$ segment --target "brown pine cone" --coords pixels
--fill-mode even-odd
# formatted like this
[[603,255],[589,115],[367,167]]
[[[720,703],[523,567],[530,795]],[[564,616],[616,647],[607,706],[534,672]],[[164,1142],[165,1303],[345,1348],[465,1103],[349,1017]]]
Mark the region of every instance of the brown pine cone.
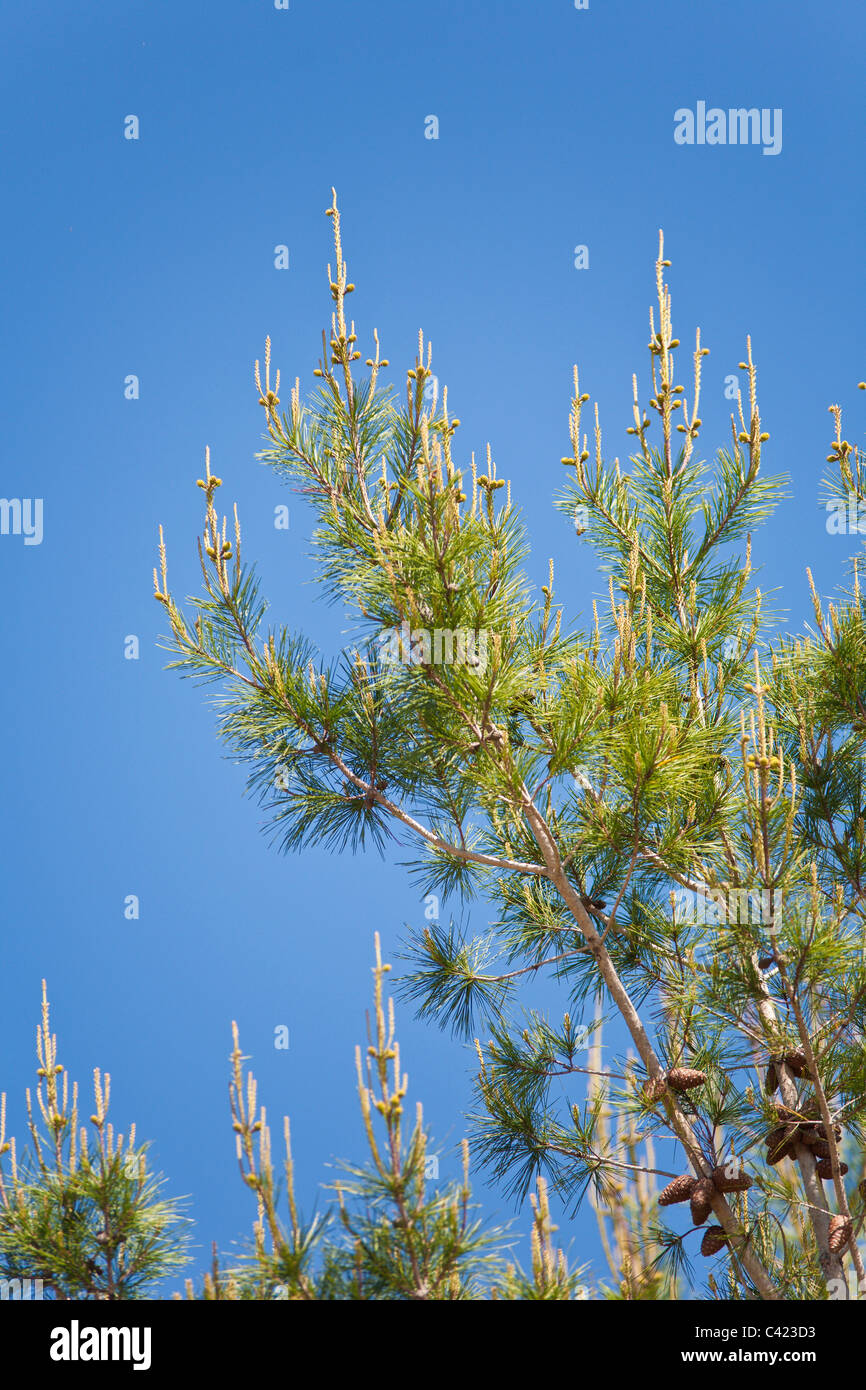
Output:
[[712,1209],[712,1200],[716,1191],[713,1181],[709,1178],[702,1178],[696,1182],[690,1198],[690,1207],[692,1219],[695,1226],[703,1225]]
[[774,1166],[785,1158],[795,1156],[798,1131],[797,1126],[787,1125],[780,1125],[771,1130],[767,1137],[767,1162]]
[[[827,1134],[825,1126],[821,1123],[816,1125],[816,1131],[820,1138],[825,1139],[827,1138]],[[841,1140],[842,1134],[842,1129],[840,1124],[836,1123],[833,1127],[834,1136],[837,1141]]]
[[788,1143],[771,1153],[768,1149],[766,1157],[768,1164],[775,1166],[786,1159],[796,1159],[796,1145]]
[[664,1093],[667,1088],[665,1078],[648,1079],[644,1084],[643,1092],[646,1099],[651,1103],[659,1099]]
[[707,1079],[706,1074],[700,1071],[688,1068],[679,1067],[669,1070],[666,1077],[668,1085],[676,1091],[683,1092],[704,1085]]
[[847,1246],[853,1231],[853,1224],[851,1220],[840,1215],[835,1215],[830,1219],[829,1232],[829,1248],[832,1253],[839,1253]]
[[805,1053],[802,1047],[785,1053],[771,1056],[765,1083],[765,1093],[772,1096],[778,1086],[779,1082],[778,1069],[783,1064],[787,1066],[795,1077],[801,1078],[807,1066]]
[[720,1252],[726,1244],[728,1238],[722,1226],[710,1226],[705,1229],[700,1249],[703,1256],[710,1257]]
[[[831,1180],[833,1177],[832,1163],[829,1157],[822,1157],[816,1165],[816,1171],[820,1178],[824,1180]],[[843,1176],[848,1173],[848,1165],[840,1161],[839,1166],[840,1175]]]
[[781,1122],[798,1125],[807,1121],[807,1117],[802,1112],[788,1107],[780,1103],[776,1103],[774,1108]]
[[783,1142],[788,1142],[793,1132],[791,1126],[781,1125],[777,1125],[766,1135],[766,1143],[769,1149],[776,1147]]
[[810,1146],[812,1152],[818,1160],[830,1159],[830,1148],[829,1143],[825,1140],[816,1138]]
[[748,1190],[752,1184],[752,1178],[742,1170],[734,1177],[727,1176],[726,1166],[720,1166],[713,1169],[712,1180],[717,1190],[723,1193],[735,1192]]
[[802,1077],[807,1065],[807,1060],[804,1048],[800,1047],[784,1054],[781,1060],[789,1067],[796,1078]]
[[673,1179],[663,1190],[658,1197],[659,1206],[668,1206],[689,1200],[696,1184],[696,1180],[692,1175],[686,1174]]

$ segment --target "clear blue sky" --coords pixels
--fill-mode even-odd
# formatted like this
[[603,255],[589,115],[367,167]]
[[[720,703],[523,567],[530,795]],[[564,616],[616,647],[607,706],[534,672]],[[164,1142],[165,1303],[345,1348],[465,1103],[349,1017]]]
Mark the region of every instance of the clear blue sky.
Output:
[[[725,384],[752,333],[770,468],[792,474],[791,496],[754,545],[766,588],[782,585],[792,628],[808,618],[807,562],[825,591],[840,581],[853,543],[827,535],[818,497],[833,400],[848,408],[846,437],[862,439],[865,365],[862,254],[865,12],[862,4],[592,0],[584,12],[568,0],[294,1],[282,12],[269,0],[131,0],[119,6],[83,0],[73,6],[6,6],[0,25],[5,71],[0,169],[4,198],[1,495],[44,499],[43,543],[1,535],[4,767],[0,1084],[21,1134],[23,1086],[32,1082],[41,977],[47,975],[63,1060],[87,1090],[94,1065],[112,1073],[115,1123],[136,1121],[176,1194],[191,1193],[201,1257],[250,1231],[251,1206],[236,1172],[226,1093],[231,1018],[237,1019],[272,1119],[291,1113],[301,1200],[306,1207],[334,1158],[361,1156],[352,1059],[368,1001],[374,929],[388,954],[424,909],[399,866],[375,858],[279,857],[259,829],[263,814],[243,793],[245,771],[226,760],[202,692],[163,670],[163,613],[150,594],[158,523],[164,524],[174,591],[195,590],[204,445],[239,512],[275,616],[313,636],[329,654],[343,642],[344,615],[317,602],[309,556],[310,515],[255,458],[263,428],[251,374],[268,332],[284,379],[310,384],[328,314],[329,188],[338,188],[361,348],[375,327],[400,382],[423,326],[467,451],[491,441],[501,476],[510,476],[533,538],[532,578],[541,585],[553,554],[560,593],[581,616],[604,583],[550,502],[562,483],[573,360],[602,412],[607,453],[627,454],[632,371],[646,384],[647,328],[658,227],[665,229],[676,330],[687,347],[699,321],[707,347],[703,445],[726,442]],[[398,1013],[409,1078],[454,1172],[473,1060],[467,1049],[412,1019]],[[674,111],[698,104],[783,110],[782,150],[674,143]],[[589,1212],[571,1225],[577,1257],[600,1256]],[[290,504],[291,530],[274,530],[273,507]],[[275,1025],[290,1027],[290,1051],[273,1050]],[[506,1203],[481,1187],[487,1212],[507,1215]],[[140,896],[140,920],[124,919],[125,895]],[[126,635],[140,637],[140,660],[124,660]],[[123,399],[128,374],[140,377],[140,400]],[[274,269],[276,245],[289,245],[290,269]],[[140,139],[123,139],[127,115],[139,116]],[[589,247],[589,269],[574,269],[575,245]],[[424,139],[426,116],[439,117],[439,140]],[[494,912],[480,905],[470,920],[481,929]]]

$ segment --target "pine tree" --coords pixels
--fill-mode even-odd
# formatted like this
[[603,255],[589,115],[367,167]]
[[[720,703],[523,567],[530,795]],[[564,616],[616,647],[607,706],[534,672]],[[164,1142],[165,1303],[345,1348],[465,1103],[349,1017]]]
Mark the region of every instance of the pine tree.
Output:
[[[355,610],[360,636],[354,648],[328,661],[309,639],[269,623],[255,572],[242,558],[237,508],[231,533],[214,505],[220,484],[206,454],[204,534],[199,549],[205,591],[186,613],[169,593],[163,533],[155,591],[170,621],[173,667],[218,686],[222,736],[249,768],[283,850],[320,842],[339,852],[397,841],[412,848],[411,871],[424,892],[496,901],[500,925],[480,939],[434,923],[412,938],[406,992],[422,1015],[467,1037],[480,1030],[476,1150],[508,1192],[523,1198],[540,1174],[567,1205],[591,1192],[597,1205],[614,1210],[630,1154],[665,1134],[681,1159],[648,1219],[644,1186],[632,1238],[620,1225],[617,1256],[627,1297],[639,1253],[641,1296],[668,1297],[695,1252],[716,1260],[706,1286],[712,1297],[761,1300],[843,1298],[866,1286],[857,1236],[864,1218],[864,819],[862,752],[866,713],[866,634],[859,584],[826,609],[814,593],[816,631],[796,641],[780,638],[752,572],[752,535],[784,494],[785,480],[761,473],[765,444],[750,340],[729,443],[709,464],[698,458],[703,345],[696,334],[690,402],[680,382],[661,237],[649,345],[652,422],[634,383],[633,454],[625,468],[605,457],[597,407],[589,446],[582,421],[589,401],[575,370],[566,483],[557,503],[604,565],[609,593],[584,631],[555,598],[553,564],[536,600],[526,573],[528,542],[507,482],[499,477],[489,447],[484,471],[458,458],[446,391],[439,402],[422,334],[402,399],[380,382],[381,352],[360,362],[335,195],[331,327],[307,402],[296,380],[286,412],[270,376],[270,340],[254,374],[268,434],[261,458],[305,495],[316,516],[317,577],[326,595]],[[629,1040],[599,1079],[584,1064],[586,1011],[600,991],[603,1012]],[[861,495],[861,453],[842,438],[838,409],[830,490]],[[531,1003],[540,973],[559,983],[567,1009],[556,1025]],[[689,1201],[691,1228],[668,1224],[667,1207]]]
[[[477,1299],[534,1300],[569,1300],[586,1296],[585,1269],[570,1269],[565,1254],[556,1248],[544,1180],[539,1178],[537,1198],[533,1195],[532,1268],[529,1274],[508,1257],[513,1240],[504,1228],[483,1225],[471,1197],[468,1143],[462,1145],[463,1181],[437,1184],[427,1162],[430,1144],[419,1103],[410,1133],[405,1133],[404,1116],[408,1077],[403,1074],[392,1000],[383,998],[383,982],[391,967],[382,963],[378,933],[375,938],[374,1005],[365,1063],[359,1046],[356,1050],[358,1096],[369,1158],[365,1164],[342,1163],[343,1175],[335,1184],[338,1208],[305,1222],[296,1201],[288,1117],[284,1121],[287,1224],[280,1218],[277,1178],[265,1108],[258,1109],[255,1078],[245,1069],[235,1024],[230,1091],[238,1161],[242,1178],[255,1195],[257,1208],[252,1247],[245,1260],[222,1269],[216,1256],[199,1296],[209,1299],[286,1299],[292,1301],[461,1301]],[[192,1280],[187,1282],[187,1298],[196,1297]]]
[[[146,1145],[137,1144],[134,1124],[126,1137],[115,1132],[108,1117],[111,1075],[94,1070],[95,1111],[89,1118],[90,1130],[79,1122],[77,1082],[70,1089],[68,1073],[58,1061],[57,1037],[51,1032],[46,986],[43,980],[42,1020],[37,1032],[38,1074],[34,1108],[31,1090],[25,1092],[31,1147],[20,1155],[14,1137],[6,1138],[6,1095],[0,1096],[0,1273],[13,1289],[19,1281],[42,1281],[42,1296],[57,1299],[92,1300],[125,1300],[149,1297],[160,1280],[185,1263],[187,1222],[177,1201],[159,1197],[162,1180],[148,1169]],[[6,1157],[9,1169],[4,1174],[2,1158]]]
[[[241,1259],[221,1259],[214,1245],[211,1267],[200,1283],[186,1279],[186,1299],[212,1301],[361,1301],[570,1300],[589,1297],[586,1268],[571,1268],[563,1251],[557,1249],[544,1180],[538,1179],[531,1236],[531,1271],[525,1272],[511,1254],[516,1239],[507,1229],[482,1223],[469,1184],[469,1147],[462,1143],[462,1182],[438,1182],[438,1160],[428,1165],[431,1142],[419,1103],[409,1134],[403,1118],[409,1079],[402,1070],[392,999],[384,999],[383,982],[391,967],[383,962],[376,934],[373,1019],[364,1066],[360,1047],[356,1051],[359,1105],[369,1157],[365,1164],[342,1164],[336,1206],[305,1220],[296,1201],[289,1118],[284,1116],[285,1157],[282,1177],[274,1162],[267,1116],[234,1025],[229,1098],[239,1172],[256,1203],[253,1237]],[[0,1299],[38,1298],[112,1301],[165,1297],[165,1283],[190,1260],[190,1223],[181,1213],[181,1202],[158,1196],[163,1180],[147,1171],[146,1146],[136,1145],[134,1125],[125,1143],[109,1122],[110,1076],[95,1070],[95,1142],[78,1122],[77,1088],[57,1059],[57,1040],[50,1027],[46,987],[43,981],[42,1021],[36,1037],[39,1063],[36,1098],[44,1129],[35,1121],[30,1090],[26,1097],[32,1148],[21,1156],[15,1140],[5,1134],[6,1096],[0,1099]],[[287,1221],[280,1216],[280,1186],[284,1183]]]

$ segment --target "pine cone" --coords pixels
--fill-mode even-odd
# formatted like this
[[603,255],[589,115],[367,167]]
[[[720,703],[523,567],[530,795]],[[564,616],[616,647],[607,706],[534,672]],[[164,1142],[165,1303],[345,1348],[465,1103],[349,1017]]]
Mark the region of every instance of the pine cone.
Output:
[[717,1190],[723,1193],[735,1192],[748,1190],[752,1184],[752,1178],[742,1170],[734,1177],[728,1176],[725,1165],[714,1168],[712,1175],[712,1180]]
[[785,1159],[796,1159],[796,1146],[789,1143],[772,1152],[768,1150],[766,1157],[766,1162],[772,1166],[776,1166]]
[[773,1059],[777,1063],[781,1062],[787,1065],[795,1077],[799,1078],[802,1076],[807,1064],[805,1050],[801,1047],[784,1053],[780,1056]]
[[714,1184],[710,1178],[702,1178],[696,1182],[690,1198],[690,1207],[692,1219],[695,1226],[703,1225],[712,1209],[712,1200],[716,1191]]
[[[816,1171],[819,1177],[824,1180],[831,1180],[833,1177],[832,1163],[829,1157],[822,1157],[816,1165]],[[843,1176],[848,1173],[848,1165],[840,1161],[839,1166],[840,1175]]]
[[676,1091],[683,1092],[704,1085],[707,1079],[706,1074],[700,1071],[688,1068],[677,1067],[668,1071],[666,1077],[668,1085]]
[[774,1108],[781,1122],[798,1125],[807,1122],[806,1118],[800,1111],[788,1107],[780,1103],[776,1103]]
[[830,1155],[830,1148],[829,1143],[825,1140],[816,1138],[810,1146],[812,1152],[818,1160],[822,1160],[829,1159]]
[[687,1174],[675,1178],[663,1189],[658,1198],[659,1206],[667,1206],[683,1202],[689,1200],[696,1185],[696,1179],[691,1175]]
[[726,1244],[728,1237],[722,1226],[709,1226],[705,1231],[700,1248],[702,1256],[709,1257],[720,1252]]
[[651,1078],[644,1083],[643,1090],[644,1095],[648,1102],[652,1103],[659,1099],[665,1092],[667,1088],[665,1078]]
[[[820,1138],[825,1139],[827,1138],[827,1134],[825,1126],[820,1122],[816,1127],[816,1131]],[[836,1123],[833,1127],[834,1136],[837,1141],[841,1140],[842,1134],[842,1129],[840,1124]]]
[[801,1078],[807,1067],[807,1060],[805,1050],[801,1047],[785,1054],[784,1060],[796,1077]]
[[767,1144],[767,1162],[771,1168],[776,1168],[777,1163],[783,1162],[785,1158],[796,1158],[796,1144],[788,1143],[778,1144],[776,1148],[771,1148]]
[[795,1157],[796,1153],[796,1129],[789,1126],[779,1126],[770,1132],[767,1138],[767,1150],[766,1159],[769,1164],[774,1166],[786,1158]]
[[778,1068],[783,1064],[787,1066],[796,1078],[802,1077],[807,1065],[804,1049],[799,1048],[788,1052],[771,1056],[765,1083],[765,1092],[769,1095],[773,1095],[779,1085]]
[[840,1253],[847,1245],[853,1233],[853,1224],[851,1220],[840,1215],[835,1215],[830,1219],[829,1232],[829,1248],[832,1253]]

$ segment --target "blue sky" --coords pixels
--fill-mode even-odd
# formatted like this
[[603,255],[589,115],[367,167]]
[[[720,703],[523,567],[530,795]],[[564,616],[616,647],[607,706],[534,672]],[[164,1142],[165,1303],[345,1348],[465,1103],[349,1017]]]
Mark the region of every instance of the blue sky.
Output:
[[[791,474],[791,495],[755,542],[754,555],[792,630],[808,620],[807,562],[824,592],[841,582],[854,542],[827,534],[818,494],[836,400],[846,409],[846,438],[863,438],[862,146],[866,12],[860,4],[711,3],[543,0],[407,4],[391,0],[295,0],[282,12],[268,0],[151,0],[111,6],[87,1],[46,11],[7,7],[0,25],[6,63],[0,167],[4,200],[1,494],[44,501],[42,544],[2,534],[4,793],[0,1079],[20,1135],[23,1087],[32,1083],[41,978],[47,975],[62,1059],[87,1090],[94,1065],[112,1073],[115,1124],[136,1123],[175,1194],[192,1194],[201,1268],[213,1239],[224,1249],[249,1230],[252,1211],[235,1167],[226,1091],[231,1019],[237,1019],[272,1119],[291,1114],[300,1198],[306,1208],[335,1158],[362,1155],[352,1061],[369,998],[373,931],[389,956],[424,908],[397,862],[306,853],[281,859],[261,832],[262,811],[243,792],[245,771],[226,759],[202,691],[164,671],[163,614],[150,593],[158,523],[165,527],[173,591],[196,590],[204,445],[242,522],[276,617],[335,652],[345,639],[343,613],[317,601],[309,555],[310,513],[255,458],[263,428],[251,372],[268,333],[284,379],[310,386],[329,312],[330,186],[339,192],[360,348],[376,329],[399,384],[423,326],[467,452],[491,442],[500,475],[510,477],[532,537],[531,577],[540,585],[554,556],[559,593],[579,619],[604,587],[594,559],[551,506],[562,481],[573,361],[601,411],[607,454],[627,455],[632,372],[646,388],[647,330],[658,229],[665,231],[676,330],[687,348],[699,322],[706,347],[703,447],[727,442],[726,383],[752,334],[770,469]],[[398,1027],[411,1084],[455,1174],[473,1061],[465,1047],[411,1019],[404,1005]],[[698,105],[782,109],[782,150],[674,143],[674,112]],[[562,1223],[577,1258],[601,1260],[593,1217]],[[509,1205],[479,1182],[486,1212],[507,1217]],[[274,529],[274,506],[290,504],[290,530]],[[276,1025],[290,1028],[289,1052],[273,1050]],[[140,897],[140,919],[124,919],[125,895]],[[274,247],[289,246],[289,270],[274,269]],[[127,635],[139,636],[140,659],[123,659]],[[128,114],[140,118],[140,139],[123,138]],[[123,398],[128,374],[140,378],[139,400]],[[575,246],[589,247],[589,269],[574,268]],[[482,903],[470,919],[480,929],[494,914]],[[439,139],[424,138],[429,115],[439,118]]]

